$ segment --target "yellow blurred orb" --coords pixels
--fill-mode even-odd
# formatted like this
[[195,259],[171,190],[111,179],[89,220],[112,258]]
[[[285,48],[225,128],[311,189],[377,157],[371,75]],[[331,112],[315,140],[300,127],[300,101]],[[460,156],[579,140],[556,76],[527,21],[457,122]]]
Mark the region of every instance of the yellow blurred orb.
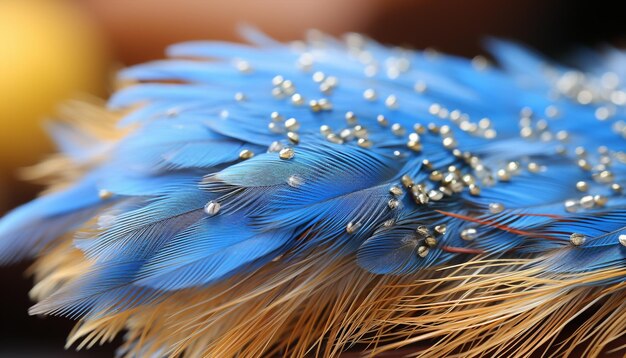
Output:
[[51,152],[51,146],[42,128],[42,120],[54,114],[55,107],[62,101],[83,92],[101,94],[105,84],[107,59],[104,43],[96,27],[81,10],[67,1],[23,0],[1,0],[0,5],[0,174],[9,174],[17,167],[36,163],[46,152]]

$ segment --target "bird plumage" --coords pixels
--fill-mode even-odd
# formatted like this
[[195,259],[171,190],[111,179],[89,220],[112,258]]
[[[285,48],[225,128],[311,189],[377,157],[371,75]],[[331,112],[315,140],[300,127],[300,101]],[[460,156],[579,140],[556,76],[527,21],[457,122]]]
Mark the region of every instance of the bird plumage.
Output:
[[[499,67],[480,57],[471,61],[439,53],[386,47],[353,33],[341,41],[313,31],[306,41],[283,44],[246,29],[251,45],[196,41],[170,47],[170,59],[133,67],[120,73],[125,86],[111,97],[106,111],[75,103],[74,115],[91,112],[90,123],[78,120],[49,125],[63,155],[32,171],[58,175],[51,192],[8,214],[0,223],[0,261],[7,263],[36,256],[33,314],[57,314],[80,320],[67,344],[83,339],[80,347],[110,340],[123,329],[127,331],[120,355],[265,356],[272,354],[335,356],[352,346],[374,354],[424,341],[430,343],[414,354],[477,356],[488,354],[526,356],[540,349],[567,356],[583,342],[589,355],[599,355],[625,333],[626,201],[622,190],[626,177],[626,95],[620,83],[625,55],[616,49],[581,57],[581,70],[561,66],[515,44],[494,40],[488,42]],[[568,338],[561,334],[585,310],[588,317]]]

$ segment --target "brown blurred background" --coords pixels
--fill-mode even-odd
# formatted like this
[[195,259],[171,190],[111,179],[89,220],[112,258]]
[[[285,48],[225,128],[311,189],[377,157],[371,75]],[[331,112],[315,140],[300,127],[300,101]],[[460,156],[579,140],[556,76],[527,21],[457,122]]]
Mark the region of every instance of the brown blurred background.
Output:
[[[41,188],[17,180],[16,169],[35,163],[53,150],[41,129],[41,119],[53,116],[58,102],[84,92],[104,98],[110,91],[115,68],[161,58],[165,47],[171,43],[197,39],[239,40],[235,29],[238,24],[250,24],[281,40],[300,39],[307,28],[316,28],[335,36],[350,31],[361,32],[384,43],[417,47],[433,47],[446,52],[468,56],[481,53],[481,40],[486,36],[504,37],[525,43],[557,58],[578,46],[593,46],[605,43],[621,45],[626,37],[626,24],[623,20],[626,3],[608,0],[584,1],[547,0],[261,0],[204,1],[200,0],[67,0],[0,0],[0,214],[33,197]],[[112,345],[87,353],[62,350],[64,340],[72,322],[50,318],[27,317],[29,280],[22,278],[25,264],[0,270],[0,278],[6,292],[0,298],[0,357],[75,357],[112,356]]]

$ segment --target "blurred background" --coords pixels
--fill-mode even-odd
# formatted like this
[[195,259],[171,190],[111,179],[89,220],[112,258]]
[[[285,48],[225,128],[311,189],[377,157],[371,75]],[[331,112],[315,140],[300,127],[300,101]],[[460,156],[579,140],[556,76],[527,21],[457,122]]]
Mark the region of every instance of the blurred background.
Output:
[[[42,121],[53,116],[60,101],[86,94],[102,98],[110,94],[116,69],[137,63],[161,58],[166,45],[186,40],[209,39],[239,41],[235,28],[240,24],[251,24],[279,40],[294,40],[302,37],[306,29],[315,28],[336,36],[349,31],[361,32],[383,43],[420,48],[432,47],[445,52],[472,57],[482,53],[481,40],[488,36],[504,37],[524,43],[558,59],[579,46],[626,45],[626,2],[605,0],[587,1],[545,0],[293,0],[242,0],[220,1],[185,0],[170,1],[162,0],[0,0],[0,214],[34,197],[41,188],[19,180],[17,169],[37,162],[53,150],[42,129]],[[0,269],[0,280],[5,290],[0,297],[0,357],[80,357],[111,356],[114,344],[87,352],[63,351],[63,342],[72,325],[69,321],[51,318],[29,317],[26,312],[29,302],[27,293],[32,283],[22,275],[28,264]]]

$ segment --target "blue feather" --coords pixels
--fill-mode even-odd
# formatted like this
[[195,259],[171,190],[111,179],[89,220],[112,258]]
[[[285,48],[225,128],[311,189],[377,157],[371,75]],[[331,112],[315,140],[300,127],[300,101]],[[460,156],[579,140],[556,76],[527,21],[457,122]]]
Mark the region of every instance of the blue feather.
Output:
[[291,231],[281,231],[255,232],[250,229],[246,219],[235,214],[235,218],[231,215],[201,220],[174,238],[154,256],[146,262],[138,273],[137,284],[161,290],[176,290],[189,287],[206,285],[235,272],[241,272],[241,267],[250,267],[253,263],[257,266],[272,260],[282,247],[289,243],[291,236]]
[[0,263],[12,263],[39,254],[50,242],[63,235],[76,229],[93,216],[98,208],[104,203],[99,197],[96,182],[96,175],[88,175],[76,184],[64,190],[41,197],[10,212],[0,222]]
[[[286,260],[301,260],[314,251],[331,259],[344,255],[375,274],[406,274],[480,254],[484,257],[532,258],[551,275],[624,267],[625,249],[620,242],[624,231],[626,199],[619,185],[626,185],[625,113],[619,109],[623,87],[603,88],[602,77],[607,69],[625,77],[623,52],[609,51],[586,64],[587,75],[551,62],[517,45],[495,40],[488,43],[501,65],[482,68],[462,58],[427,52],[392,49],[360,38],[356,47],[320,34],[300,47],[283,45],[258,33],[245,30],[256,46],[211,42],[192,42],[172,46],[167,52],[172,59],[136,66],[121,72],[121,78],[135,83],[113,95],[108,108],[127,111],[118,125],[129,133],[115,143],[64,125],[50,127],[62,152],[84,166],[89,174],[63,191],[49,194],[8,214],[0,223],[0,263],[37,255],[63,234],[80,231],[73,243],[94,266],[81,278],[64,286],[33,309],[32,313],[53,313],[82,317],[123,310],[156,301],[177,290],[210,285],[238,274],[253,272],[279,256]],[[434,235],[435,243],[416,230],[421,224],[431,229],[446,224],[445,234]],[[290,146],[296,156],[282,159],[276,148]],[[570,242],[571,233],[586,235],[586,242],[577,246]],[[112,194],[111,199],[101,200],[98,191]],[[593,98],[586,103],[586,88]]]
[[113,260],[130,261],[150,257],[158,249],[179,232],[191,225],[203,216],[203,206],[215,196],[208,193],[204,193],[193,187],[181,187],[170,193],[150,200],[144,205],[136,209],[121,213],[110,220],[111,224],[95,237],[80,238],[75,241],[76,246],[85,252],[87,256],[102,262]]

